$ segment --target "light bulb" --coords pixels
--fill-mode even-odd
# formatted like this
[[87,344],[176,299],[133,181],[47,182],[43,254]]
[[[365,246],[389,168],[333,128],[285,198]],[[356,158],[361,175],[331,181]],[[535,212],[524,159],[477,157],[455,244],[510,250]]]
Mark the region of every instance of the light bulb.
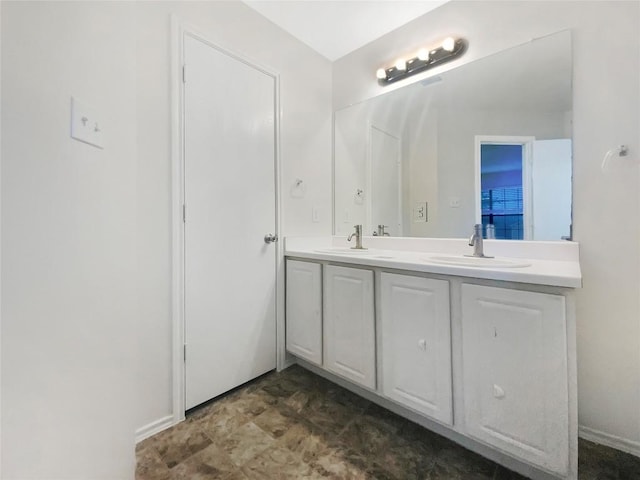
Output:
[[417,57],[419,60],[424,61],[428,61],[430,56],[430,54],[429,50],[425,49],[420,49],[418,52]]
[[447,51],[451,52],[454,50],[455,46],[455,42],[454,38],[450,37],[447,37],[442,43],[442,48]]
[[382,68],[381,68],[376,71],[376,77],[379,79],[386,79],[386,70]]
[[398,59],[395,64],[395,68],[399,71],[405,71],[406,69],[406,61],[403,59]]

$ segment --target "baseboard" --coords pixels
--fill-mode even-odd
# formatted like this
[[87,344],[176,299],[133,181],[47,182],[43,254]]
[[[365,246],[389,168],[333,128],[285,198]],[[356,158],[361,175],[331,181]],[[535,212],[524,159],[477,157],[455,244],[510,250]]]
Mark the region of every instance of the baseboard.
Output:
[[174,424],[174,415],[168,415],[152,422],[136,430],[135,435],[135,440],[136,444],[156,434],[173,426]]
[[640,457],[640,442],[638,442],[622,438],[583,426],[579,426],[578,434],[580,438],[625,452],[636,456]]

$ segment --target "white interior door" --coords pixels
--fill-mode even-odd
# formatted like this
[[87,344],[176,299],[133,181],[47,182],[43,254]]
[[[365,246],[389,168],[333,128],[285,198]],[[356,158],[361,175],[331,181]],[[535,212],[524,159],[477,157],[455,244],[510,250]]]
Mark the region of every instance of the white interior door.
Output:
[[185,209],[185,354],[186,409],[192,408],[276,367],[276,326],[275,318],[276,246],[264,242],[265,233],[275,233],[275,78],[189,35],[184,36],[184,52],[186,76],[184,85]]
[[553,139],[547,140],[535,141],[533,147],[532,178],[533,218],[533,240],[560,240],[571,235],[571,207],[572,151],[571,139]]
[[[384,225],[388,227],[386,231],[393,236],[398,236],[402,234],[401,197],[401,174],[400,139],[392,134],[372,125],[370,131],[370,178],[371,184],[370,193],[370,214],[369,225],[375,231],[378,225]],[[370,235],[372,231],[364,233]]]

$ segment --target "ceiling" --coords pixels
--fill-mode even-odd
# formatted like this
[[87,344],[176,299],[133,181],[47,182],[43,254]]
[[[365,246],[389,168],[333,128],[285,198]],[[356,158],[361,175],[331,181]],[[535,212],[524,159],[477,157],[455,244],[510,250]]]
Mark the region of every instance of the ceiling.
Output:
[[380,0],[243,0],[245,4],[264,16],[329,60],[334,61],[397,28],[447,2],[449,0],[414,0],[410,1],[398,0],[391,1]]

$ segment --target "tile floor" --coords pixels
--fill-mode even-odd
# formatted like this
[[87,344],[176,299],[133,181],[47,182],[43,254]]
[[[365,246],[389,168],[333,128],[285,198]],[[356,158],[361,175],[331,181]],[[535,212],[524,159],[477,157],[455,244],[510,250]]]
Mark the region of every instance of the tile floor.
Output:
[[[381,408],[297,366],[293,366],[280,373],[270,373],[189,413],[186,421],[138,444],[136,480],[160,480],[333,479],[391,479],[408,480],[465,479],[519,479],[523,477],[473,453],[444,438]],[[580,480],[640,480],[640,458],[580,440]]]

